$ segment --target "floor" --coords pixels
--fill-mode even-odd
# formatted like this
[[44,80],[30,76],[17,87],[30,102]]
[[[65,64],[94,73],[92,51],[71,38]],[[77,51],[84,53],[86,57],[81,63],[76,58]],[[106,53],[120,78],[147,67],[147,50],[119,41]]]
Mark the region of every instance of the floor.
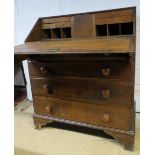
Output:
[[15,113],[14,117],[15,121],[15,143],[14,141],[15,149],[15,155],[139,155],[140,153],[140,127],[139,129],[140,123],[139,114],[136,114],[136,128],[135,149],[133,152],[124,150],[122,146],[118,143],[113,140],[114,139],[106,138],[108,136],[102,133],[102,132],[90,129],[57,123],[49,125],[41,130],[42,131],[34,129],[32,116],[33,112],[33,108],[32,103],[27,100],[20,104],[15,107]]

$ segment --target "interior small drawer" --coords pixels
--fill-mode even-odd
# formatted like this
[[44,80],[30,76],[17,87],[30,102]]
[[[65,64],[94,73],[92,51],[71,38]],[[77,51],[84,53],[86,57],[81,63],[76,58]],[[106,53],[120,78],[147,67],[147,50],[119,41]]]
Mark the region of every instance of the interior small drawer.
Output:
[[109,106],[105,106],[90,104],[83,104],[82,102],[63,100],[51,98],[39,97],[34,97],[34,110],[36,114],[38,114],[46,116],[59,118],[64,119],[81,122],[100,126],[116,128],[130,130],[132,129],[132,108],[120,107]]
[[133,64],[127,61],[96,61],[98,62],[92,61],[87,61],[89,62],[84,61],[78,62],[79,61],[74,61],[62,62],[64,61],[56,62],[48,62],[31,61],[29,64],[30,76],[46,77],[47,76],[60,76],[88,78],[92,78],[111,79],[119,79],[129,81],[133,80],[133,75],[132,70]]
[[133,86],[129,84],[126,83],[116,82],[108,80],[101,80],[97,81],[93,80],[86,79],[88,80],[63,79],[51,78],[53,79],[42,78],[38,78],[36,79],[31,79],[32,91],[32,92],[34,96],[45,96],[58,98],[69,99],[80,101],[84,101],[86,102],[99,104],[116,105],[131,106],[133,101],[131,100],[133,100],[132,95],[133,97]]

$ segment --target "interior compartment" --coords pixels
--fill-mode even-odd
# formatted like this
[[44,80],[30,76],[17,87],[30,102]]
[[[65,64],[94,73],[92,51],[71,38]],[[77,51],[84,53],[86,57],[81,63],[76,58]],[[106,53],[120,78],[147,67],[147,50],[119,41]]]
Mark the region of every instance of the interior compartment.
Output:
[[51,30],[49,29],[43,29],[44,39],[50,39],[51,37]]
[[107,36],[107,25],[105,24],[103,25],[96,25],[96,36]]
[[123,23],[119,24],[121,25],[121,33],[122,35],[133,34],[133,22],[128,22],[130,23]]
[[71,38],[71,28],[69,27],[65,28],[61,28],[61,38]]
[[60,28],[53,28],[55,29],[51,29],[51,38],[61,38],[61,32]]
[[108,24],[108,29],[109,35],[120,35],[120,28],[119,24]]
[[[96,36],[98,37],[102,36],[106,36],[123,35],[129,35],[133,34],[133,22],[130,22],[126,23],[118,23],[110,24],[96,25]],[[53,38],[51,39],[62,38],[69,38],[73,37],[71,35],[71,27],[68,27],[64,28],[59,28],[47,29],[43,29],[44,35],[44,39],[49,39]]]

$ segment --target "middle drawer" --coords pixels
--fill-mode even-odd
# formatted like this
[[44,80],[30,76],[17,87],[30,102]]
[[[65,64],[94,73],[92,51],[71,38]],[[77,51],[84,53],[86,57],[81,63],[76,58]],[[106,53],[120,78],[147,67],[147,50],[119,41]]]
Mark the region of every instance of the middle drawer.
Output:
[[46,96],[58,98],[67,99],[71,99],[75,100],[95,103],[99,104],[103,104],[124,105],[131,105],[132,103],[132,98],[133,86],[127,83],[117,83],[111,80],[99,80],[97,81],[88,79],[86,80],[60,79],[52,78],[48,79],[44,78],[37,78],[33,79],[32,77],[31,82],[32,88],[32,92],[34,96]]

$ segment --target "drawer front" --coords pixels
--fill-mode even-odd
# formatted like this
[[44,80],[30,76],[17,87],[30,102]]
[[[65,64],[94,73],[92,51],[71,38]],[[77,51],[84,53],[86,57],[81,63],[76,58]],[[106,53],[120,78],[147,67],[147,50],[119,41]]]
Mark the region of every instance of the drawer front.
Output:
[[131,81],[133,78],[132,69],[132,65],[130,62],[126,61],[106,61],[86,62],[80,61],[82,62],[77,61],[73,62],[61,62],[63,61],[57,62],[43,62],[31,61],[33,62],[29,62],[30,77],[31,76],[36,76],[40,77],[51,76],[60,76],[79,77],[92,78],[111,79],[120,79],[128,81]]
[[75,80],[69,79],[71,80],[57,79],[56,78],[50,79],[45,79],[41,78],[39,79],[31,79],[32,91],[33,95],[36,96],[46,96],[58,98],[69,99],[88,102],[92,103],[103,104],[124,105],[131,105],[132,101],[133,86],[126,83],[116,83],[109,80],[107,80],[93,81],[88,79],[86,80]]
[[107,106],[90,104],[84,104],[81,102],[72,101],[56,99],[52,98],[40,97],[34,97],[34,110],[36,114],[55,117],[70,120],[82,122],[95,125],[122,129],[131,130],[132,128],[132,108],[122,107]]

